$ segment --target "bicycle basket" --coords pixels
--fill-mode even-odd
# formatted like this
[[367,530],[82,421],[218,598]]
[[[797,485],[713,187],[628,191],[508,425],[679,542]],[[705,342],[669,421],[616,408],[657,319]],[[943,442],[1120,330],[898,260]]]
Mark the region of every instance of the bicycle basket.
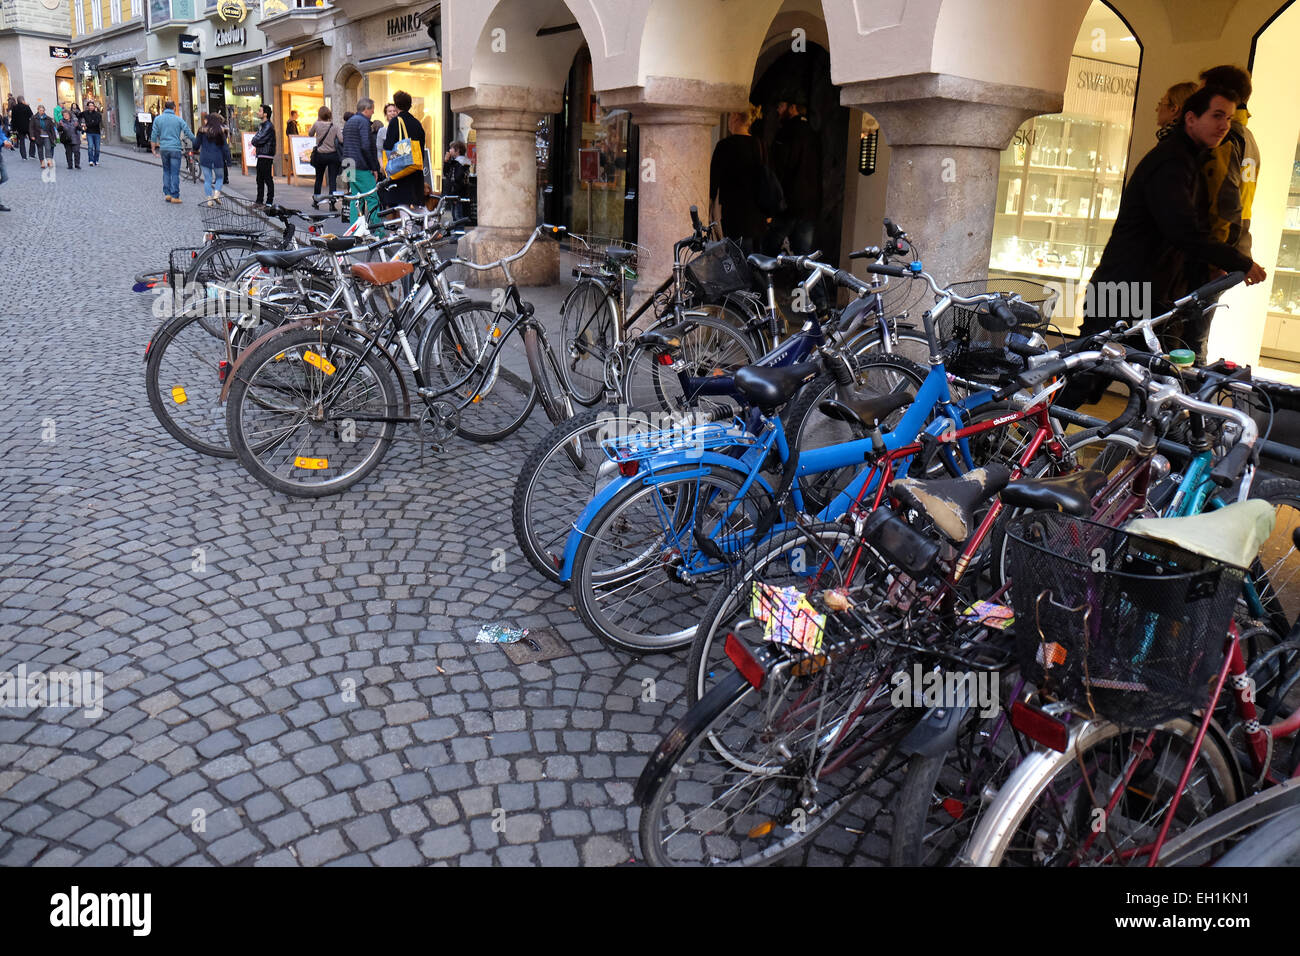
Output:
[[704,303],[714,303],[719,301],[727,294],[749,289],[751,284],[750,270],[744,254],[737,243],[728,239],[707,243],[702,253],[687,264],[686,273],[691,283],[697,287]]
[[630,273],[629,278],[635,277],[638,270],[649,263],[649,252],[645,247],[626,240],[594,235],[581,235],[570,233],[569,237],[571,241],[564,250],[572,257],[573,262],[572,269],[576,270],[582,267],[600,267],[606,265],[606,251],[609,247],[630,250],[635,254],[624,262],[624,268]]
[[962,378],[988,384],[1001,384],[1025,369],[1024,359],[1006,348],[1010,341],[1024,341],[1027,335],[1044,328],[1049,324],[1058,296],[1057,292],[1036,281],[1012,278],[991,278],[955,283],[950,290],[963,296],[994,292],[1018,295],[1037,314],[1037,322],[1025,321],[1028,310],[1020,309],[1016,313],[1022,322],[1008,331],[989,331],[981,322],[987,307],[974,309],[953,305],[935,323],[947,370]]
[[1073,516],[1038,511],[1008,523],[1018,657],[1023,675],[1053,696],[1070,701],[1084,713],[1102,717],[1126,726],[1147,729],[1205,706],[1223,656],[1224,640],[1245,572],[1171,545]]
[[258,211],[255,204],[226,194],[220,200],[210,199],[200,203],[200,217],[205,231],[230,234],[235,233],[254,236],[261,235],[279,236],[283,230],[281,225]]

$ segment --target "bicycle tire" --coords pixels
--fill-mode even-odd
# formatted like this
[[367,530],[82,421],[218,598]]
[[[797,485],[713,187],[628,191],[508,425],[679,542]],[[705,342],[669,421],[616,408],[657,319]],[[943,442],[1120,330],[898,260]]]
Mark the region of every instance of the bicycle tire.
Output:
[[[1021,762],[994,799],[967,847],[968,862],[978,866],[1112,864],[1123,863],[1125,854],[1138,865],[1145,865],[1150,855],[1138,852],[1146,843],[1123,847],[1115,839],[1117,823],[1121,842],[1153,839],[1162,821],[1158,814],[1130,819],[1129,807],[1138,812],[1157,804],[1177,785],[1184,760],[1170,754],[1176,747],[1188,751],[1199,727],[1181,717],[1153,731],[1153,746],[1134,751],[1145,738],[1145,731],[1126,731],[1106,721],[1090,721],[1070,738],[1078,741],[1063,754],[1038,750]],[[1237,781],[1231,759],[1212,734],[1206,734],[1196,761],[1202,770],[1193,772],[1180,802],[1178,818],[1171,823],[1169,835],[1175,835],[1237,801]],[[1105,812],[1106,799],[1114,795],[1112,783],[1127,781],[1109,814]],[[1081,769],[1090,779],[1071,784],[1071,774]],[[1128,757],[1140,760],[1131,776],[1126,777]],[[1088,807],[1089,793],[1096,794],[1096,805]]]
[[[679,570],[699,552],[694,536],[698,527],[727,553],[739,551],[734,536],[754,527],[772,502],[756,482],[738,504],[734,496],[744,482],[742,474],[715,469],[705,476],[694,466],[680,466],[659,472],[665,480],[658,484],[631,483],[607,502],[588,524],[575,554],[571,584],[575,607],[586,626],[609,647],[638,654],[678,649],[693,641],[699,612],[711,598],[714,573],[687,577]],[[713,518],[724,509],[733,510],[726,528],[720,531]],[[633,508],[648,506],[647,517],[630,516]],[[687,476],[675,481],[670,477],[679,470]],[[690,621],[687,627],[677,627],[679,621]]]
[[[495,442],[512,434],[522,426],[538,402],[538,386],[532,379],[524,344],[520,338],[519,343],[503,343],[492,360],[492,369],[480,385],[477,373],[443,398],[462,405],[456,434],[476,443]],[[497,313],[487,302],[460,299],[431,319],[417,350],[420,365],[431,389],[445,392],[466,376],[487,344]],[[501,316],[501,326],[509,328],[514,316],[507,313]]]
[[612,351],[615,331],[621,321],[616,298],[601,281],[588,277],[581,278],[563,302],[560,311],[559,365],[562,371],[562,384],[576,404],[586,407],[594,406],[605,394],[607,360]]
[[[231,445],[244,468],[268,488],[296,497],[319,497],[341,492],[365,478],[382,460],[393,440],[395,422],[349,419],[347,412],[390,417],[401,413],[402,403],[393,368],[384,356],[341,331],[327,336],[319,329],[289,330],[266,341],[247,357],[235,376],[227,399],[227,423]],[[332,396],[327,408],[323,403],[327,378],[358,365],[346,395]],[[263,424],[259,418],[282,415],[280,423]],[[363,452],[358,456],[345,446],[355,446]]]
[[560,425],[574,416],[573,402],[564,382],[563,375],[555,354],[539,325],[535,323],[529,323],[522,332],[528,364],[532,379],[536,386],[538,398],[546,415],[553,425]]

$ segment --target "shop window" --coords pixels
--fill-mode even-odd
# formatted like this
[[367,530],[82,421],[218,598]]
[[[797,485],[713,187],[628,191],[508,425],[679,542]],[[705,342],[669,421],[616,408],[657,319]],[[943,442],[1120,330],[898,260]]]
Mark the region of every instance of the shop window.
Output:
[[575,162],[569,162],[570,192],[572,199],[570,218],[572,232],[617,238],[624,235],[625,198],[628,191],[628,145],[631,115],[624,109],[606,110],[600,105],[594,92],[590,57],[584,51],[571,75],[577,82],[570,101],[579,107],[569,135],[576,139]]
[[376,117],[382,120],[385,103],[391,102],[394,93],[402,89],[412,96],[411,115],[423,125],[427,139],[428,163],[426,177],[434,190],[441,193],[442,162],[447,144],[444,137],[441,74],[441,64],[436,62],[418,63],[407,62],[365,74],[367,96],[376,102]]
[[[1083,22],[1070,63],[1062,113],[1030,119],[1019,129],[1001,158],[990,267],[991,273],[1025,276],[1065,285],[1086,283],[1098,263],[1114,223],[1124,185],[1141,51],[1136,39],[1105,3],[1094,2]],[[1068,309],[1058,323],[1063,331],[1075,331],[1081,319],[1076,309]]]

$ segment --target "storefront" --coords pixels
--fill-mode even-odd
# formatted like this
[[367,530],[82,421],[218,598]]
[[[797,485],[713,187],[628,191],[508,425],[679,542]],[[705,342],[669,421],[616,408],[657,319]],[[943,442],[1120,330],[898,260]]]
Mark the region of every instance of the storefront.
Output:
[[[323,106],[333,107],[332,98],[324,84],[324,50],[322,45],[318,42],[294,48],[283,58],[268,67],[275,88],[274,107],[274,118],[283,156],[288,156],[288,142],[285,130],[293,110],[298,113],[299,134],[304,134],[316,122],[319,109]],[[283,171],[287,174],[291,169],[286,165]]]
[[180,90],[178,73],[172,66],[173,60],[159,60],[137,66],[133,71],[140,90],[137,102],[143,112],[155,117],[163,112],[166,101],[180,102]]
[[264,99],[262,63],[247,61],[264,59],[262,48],[265,41],[260,31],[238,21],[233,11],[223,11],[231,15],[230,21],[222,18],[223,8],[219,8],[208,20],[194,26],[194,31],[201,36],[202,59],[199,75],[200,88],[198,95],[202,112],[217,112],[223,116],[228,129],[234,133],[228,138],[232,156],[239,163],[243,152],[243,133],[255,132],[259,124],[257,112]]
[[71,102],[78,101],[77,92],[77,82],[73,66],[67,65],[58,69],[55,74],[56,86],[56,96],[58,104],[66,104]]

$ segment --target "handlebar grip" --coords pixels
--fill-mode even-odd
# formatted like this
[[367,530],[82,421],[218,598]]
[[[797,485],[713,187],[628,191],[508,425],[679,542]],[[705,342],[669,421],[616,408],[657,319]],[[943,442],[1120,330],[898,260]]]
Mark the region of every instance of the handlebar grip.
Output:
[[[1142,411],[1146,403],[1145,389],[1130,389],[1129,399],[1123,412],[1114,420],[1100,429],[1097,437],[1106,438],[1129,426]],[[1124,384],[1128,384],[1125,380]]]
[[870,263],[866,268],[869,273],[878,274],[899,278],[905,278],[909,276],[909,272],[905,267],[897,265],[874,263]]
[[1254,445],[1239,441],[1228,454],[1215,465],[1210,475],[1211,481],[1220,486],[1229,486],[1239,477],[1246,467],[1254,450]]
[[697,206],[691,205],[689,210],[693,226],[697,234],[703,232],[703,227],[699,215]]
[[883,224],[887,234],[892,239],[898,239],[904,235],[903,230],[896,225],[892,220],[884,217]]
[[1245,273],[1240,271],[1229,273],[1202,286],[1190,293],[1174,304],[1177,305],[1203,303],[1245,280]]
[[1032,346],[1025,343],[1011,341],[1007,343],[1006,348],[1015,354],[1026,358],[1039,355],[1046,354],[1049,350],[1039,347]]
[[849,256],[850,260],[869,259],[875,259],[879,258],[881,251],[879,247],[873,246],[869,246],[859,250],[851,252]]
[[1023,386],[1029,388],[1036,387],[1048,379],[1057,376],[1066,370],[1067,364],[1063,359],[1057,359],[1028,369],[1017,376],[1017,381]]
[[1013,328],[1020,323],[1016,315],[1008,306],[1005,301],[999,299],[994,301],[989,304],[989,312],[1009,329]]
[[464,217],[453,220],[447,227],[448,231],[459,228],[463,226],[471,224],[472,220],[471,217]]
[[871,287],[860,279],[845,270],[836,270],[833,276],[833,281],[837,284],[858,291],[872,291]]

